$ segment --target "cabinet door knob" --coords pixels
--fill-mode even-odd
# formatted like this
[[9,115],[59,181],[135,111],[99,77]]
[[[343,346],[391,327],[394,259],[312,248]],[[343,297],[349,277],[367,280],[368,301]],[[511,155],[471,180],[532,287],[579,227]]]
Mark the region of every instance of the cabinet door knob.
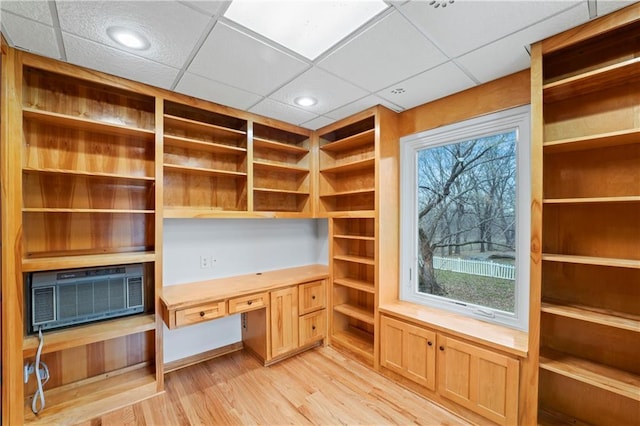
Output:
[[439,350],[442,351],[446,350],[445,349],[445,347],[443,346],[439,346]]
[[316,330],[316,326],[314,325],[312,325],[312,330]]
[[249,305],[250,305],[254,302],[251,300],[250,300],[246,303]]
[[200,317],[204,317],[205,316],[205,312],[203,311],[202,311],[199,313]]
[[432,346],[434,344],[430,341],[427,342],[428,346]]
[[317,299],[316,298],[315,294],[314,296],[313,294],[311,298],[313,299],[311,300],[313,300]]

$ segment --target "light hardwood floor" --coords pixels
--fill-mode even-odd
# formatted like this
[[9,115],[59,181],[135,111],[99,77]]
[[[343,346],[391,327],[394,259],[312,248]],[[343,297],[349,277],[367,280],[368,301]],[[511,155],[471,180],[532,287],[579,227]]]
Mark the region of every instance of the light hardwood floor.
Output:
[[329,347],[319,347],[269,367],[263,367],[250,355],[241,351],[176,371],[165,375],[165,394],[132,405],[83,423],[82,426],[113,425],[236,425],[240,424],[255,425],[313,424],[320,425],[358,424],[363,425],[415,424],[424,425],[463,425],[468,424],[453,414],[405,389]]

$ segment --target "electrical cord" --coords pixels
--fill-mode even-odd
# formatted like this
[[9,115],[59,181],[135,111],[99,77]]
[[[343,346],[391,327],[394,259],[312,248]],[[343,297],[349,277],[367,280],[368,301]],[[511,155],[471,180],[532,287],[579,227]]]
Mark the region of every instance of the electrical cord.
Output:
[[[44,384],[46,384],[50,378],[49,370],[46,364],[40,361],[41,354],[44,343],[44,339],[42,334],[42,330],[40,327],[38,331],[39,343],[35,360],[34,367],[38,388],[35,393],[32,402],[32,410],[34,414],[38,414],[45,406],[45,399],[43,389]],[[40,366],[42,366],[43,374],[44,378],[40,376]],[[38,409],[38,401],[40,401],[40,406]]]

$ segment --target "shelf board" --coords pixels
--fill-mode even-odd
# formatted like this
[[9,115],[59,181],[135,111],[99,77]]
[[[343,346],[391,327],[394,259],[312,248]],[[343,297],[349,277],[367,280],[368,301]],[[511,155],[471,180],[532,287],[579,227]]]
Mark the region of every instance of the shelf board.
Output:
[[616,196],[614,197],[594,197],[572,198],[557,198],[545,199],[542,201],[546,204],[579,204],[612,203],[640,202],[640,196]]
[[640,333],[640,316],[601,309],[579,305],[569,304],[553,301],[543,301],[540,311],[556,315],[616,328],[632,331]]
[[375,130],[373,128],[337,141],[330,142],[320,146],[321,151],[336,152],[344,151],[369,144],[373,146],[375,142]]
[[164,144],[170,146],[180,148],[224,154],[235,155],[245,155],[247,151],[246,148],[244,148],[228,145],[217,143],[170,135],[164,135]]
[[156,181],[154,177],[141,176],[127,175],[108,173],[92,172],[73,170],[59,169],[26,167],[22,169],[24,173],[41,174],[68,175],[78,177],[84,177],[94,179],[118,180],[134,182],[151,182]]
[[142,136],[152,141],[156,131],[114,123],[107,122],[72,116],[41,110],[35,108],[23,107],[23,118],[36,120],[47,124],[86,131],[91,131],[99,133],[116,135],[121,136],[134,136],[138,137]]
[[351,278],[345,278],[334,278],[333,282],[334,285],[338,285],[355,289],[361,291],[373,294],[375,293],[375,289],[374,284],[364,281]]
[[334,210],[320,213],[320,217],[327,217],[344,219],[355,218],[353,219],[371,218],[375,218],[375,210]]
[[[102,380],[86,380],[79,383],[74,383],[49,390],[45,388],[46,402],[46,408],[36,417],[29,407],[25,406],[24,424],[34,425],[41,424],[45,425],[58,424],[76,424],[85,422],[102,414],[130,405],[134,402],[149,398],[158,394],[156,378],[152,368],[145,365],[130,369],[123,369],[124,372],[117,371],[101,375]],[[30,405],[29,398],[26,402]]]
[[246,177],[247,174],[243,172],[228,171],[224,170],[212,169],[197,167],[192,167],[172,164],[164,163],[164,167],[165,171],[169,171],[176,172],[192,174],[201,174],[219,177],[237,178]]
[[546,349],[542,349],[540,357],[540,368],[547,370],[625,397],[638,401],[640,401],[640,376],[624,371],[592,362],[587,360],[563,353]]
[[[155,315],[151,314],[138,315],[108,320],[70,328],[47,332],[44,333],[44,343],[42,351],[43,354],[55,352],[67,349],[86,345],[106,340],[130,335],[155,329]],[[23,343],[23,358],[35,356],[39,342],[38,335],[24,337]]]
[[65,269],[99,266],[117,265],[150,262],[155,261],[155,252],[151,251],[145,252],[130,252],[80,255],[70,256],[71,255],[59,256],[26,258],[22,260],[22,268],[24,272],[44,271],[48,270]]
[[[234,136],[239,138],[242,136],[246,136],[246,131],[216,125],[204,122],[202,122],[185,118],[168,114],[164,114],[165,129],[167,124],[174,125],[186,129],[190,129],[198,131],[206,131],[211,134],[218,135]],[[164,132],[166,136],[168,133]]]
[[348,261],[348,262],[364,264],[369,265],[375,265],[375,260],[372,258],[360,256],[346,255],[335,255],[332,257],[336,260]]
[[374,314],[372,311],[356,306],[348,304],[333,305],[333,310],[349,317],[355,319],[362,321],[373,326],[374,322]]
[[547,261],[565,263],[580,264],[602,266],[620,267],[636,269],[640,269],[640,260],[628,259],[610,258],[572,255],[552,254],[542,254],[542,260]]
[[355,328],[351,328],[347,330],[335,330],[331,336],[331,340],[364,357],[371,362],[373,361],[374,343],[374,338],[372,334],[363,331]]
[[227,218],[231,218],[235,217],[239,218],[258,217],[264,217],[264,215],[254,214],[249,213],[247,210],[226,210],[221,207],[164,207],[163,212],[163,218],[217,218],[222,217]]
[[320,169],[320,173],[342,173],[361,170],[369,169],[375,170],[375,158],[366,158],[332,166],[330,167],[325,167]]
[[254,161],[253,163],[254,169],[258,170],[271,171],[301,174],[309,173],[309,169],[304,167],[297,166],[297,165],[277,163],[271,163],[259,161]]
[[373,188],[364,188],[366,189],[353,190],[336,192],[328,194],[324,194],[320,195],[321,198],[332,197],[338,197],[367,194],[374,193],[375,193],[375,189]]
[[285,143],[262,138],[256,137],[254,136],[253,140],[253,144],[254,148],[262,148],[269,149],[275,151],[285,152],[295,154],[297,154],[301,156],[308,153],[310,151],[306,148],[295,145]]
[[153,210],[143,210],[121,209],[102,209],[80,208],[24,208],[21,210],[25,213],[89,213],[112,214],[153,214],[156,212]]
[[254,187],[254,192],[264,193],[281,194],[290,194],[302,196],[308,196],[310,195],[308,191],[285,190],[281,189],[271,188],[262,188]]
[[547,141],[543,143],[543,148],[545,153],[552,153],[567,152],[583,150],[602,148],[621,145],[635,144],[640,142],[640,129],[635,128],[593,135],[589,136],[579,137],[557,140]]
[[619,84],[630,83],[638,79],[640,75],[640,58],[636,57],[621,62],[552,82],[543,85],[543,96],[545,102],[552,102],[575,96],[602,90]]
[[333,237],[335,239],[345,239],[352,240],[371,241],[375,241],[375,237],[371,236],[356,235],[342,234],[334,234]]

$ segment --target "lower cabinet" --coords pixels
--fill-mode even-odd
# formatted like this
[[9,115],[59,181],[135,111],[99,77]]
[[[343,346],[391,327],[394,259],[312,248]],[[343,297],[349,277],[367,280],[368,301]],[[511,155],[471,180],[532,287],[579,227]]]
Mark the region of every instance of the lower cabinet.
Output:
[[442,397],[501,425],[515,425],[517,421],[519,375],[519,363],[518,359],[437,332],[383,315],[381,319],[381,337],[380,360],[381,366],[394,372],[431,391],[438,397]]
[[242,333],[244,347],[259,357],[265,365],[277,361],[320,342],[325,338],[327,326],[326,307],[326,284],[324,280],[320,280],[282,288],[270,291],[268,298],[269,302],[266,308],[243,313],[242,322]]

